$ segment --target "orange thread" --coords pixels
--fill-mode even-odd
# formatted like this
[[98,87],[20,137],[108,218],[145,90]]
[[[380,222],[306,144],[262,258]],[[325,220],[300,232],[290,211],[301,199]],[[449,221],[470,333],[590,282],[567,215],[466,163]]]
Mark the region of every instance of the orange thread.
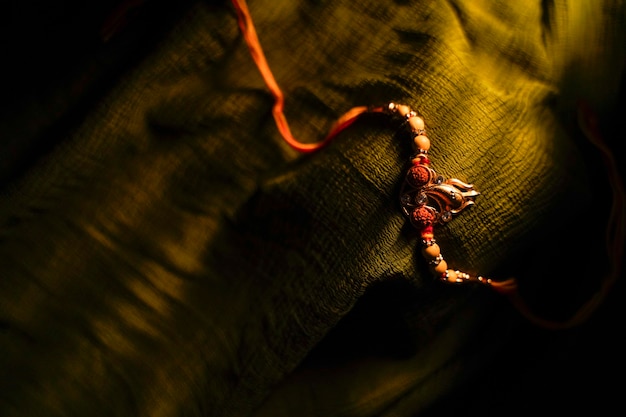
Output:
[[606,251],[609,257],[609,271],[602,281],[598,290],[568,319],[564,321],[553,321],[545,319],[534,314],[518,293],[517,288],[512,279],[500,282],[490,281],[491,286],[498,292],[508,297],[510,301],[523,316],[535,325],[554,330],[571,328],[586,322],[606,298],[609,292],[619,277],[622,266],[622,259],[626,237],[626,193],[612,152],[605,142],[596,116],[586,102],[580,102],[578,106],[578,118],[579,126],[588,141],[596,147],[600,152],[604,162],[612,192],[612,202],[605,237]]
[[284,109],[284,96],[273,74],[265,56],[256,32],[247,4],[245,0],[231,0],[234,6],[238,17],[238,23],[245,41],[265,83],[275,100],[272,112],[276,125],[283,138],[291,147],[300,152],[307,153],[318,150],[328,143],[341,131],[350,125],[363,113],[370,112],[382,111],[382,109],[370,109],[366,106],[361,106],[355,107],[347,112],[336,121],[329,133],[322,141],[314,143],[304,143],[296,139],[292,134],[288,123],[283,111]]

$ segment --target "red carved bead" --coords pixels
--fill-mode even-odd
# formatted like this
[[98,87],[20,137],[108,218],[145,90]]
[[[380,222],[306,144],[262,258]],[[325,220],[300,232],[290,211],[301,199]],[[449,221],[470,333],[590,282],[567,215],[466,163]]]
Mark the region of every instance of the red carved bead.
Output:
[[429,169],[421,165],[412,165],[407,174],[407,181],[412,185],[416,187],[420,187],[426,184],[430,181],[431,174]]
[[424,206],[422,206],[415,209],[412,213],[412,220],[414,224],[422,228],[425,228],[432,225],[436,217],[434,212],[430,209]]

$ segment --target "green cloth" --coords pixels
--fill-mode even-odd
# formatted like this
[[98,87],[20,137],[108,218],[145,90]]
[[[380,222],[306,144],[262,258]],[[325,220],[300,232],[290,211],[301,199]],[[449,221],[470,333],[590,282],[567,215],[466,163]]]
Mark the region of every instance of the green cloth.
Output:
[[[1,199],[0,278],[0,415],[5,416],[413,416],[456,398],[455,390],[482,373],[524,323],[510,305],[487,288],[444,286],[427,274],[416,234],[399,210],[398,193],[412,146],[397,124],[382,115],[366,115],[320,152],[301,156],[282,141],[271,116],[272,101],[241,37],[230,3],[189,2],[137,58],[122,54],[122,69],[65,129],[42,129],[55,146],[10,183]],[[600,277],[579,271],[602,272],[602,266],[572,263],[580,256],[603,257],[602,244],[580,248],[582,227],[593,242],[601,242],[605,220],[588,214],[607,200],[597,159],[575,125],[577,99],[588,100],[604,122],[615,117],[624,70],[625,4],[620,1],[580,2],[572,1],[301,1],[253,0],[249,5],[266,56],[286,97],[286,117],[295,136],[306,143],[322,139],[336,118],[353,106],[392,102],[407,103],[424,115],[432,142],[430,157],[439,173],[473,183],[481,193],[475,205],[435,233],[450,266],[496,278],[517,277],[527,298],[546,313],[567,313],[592,292]]]

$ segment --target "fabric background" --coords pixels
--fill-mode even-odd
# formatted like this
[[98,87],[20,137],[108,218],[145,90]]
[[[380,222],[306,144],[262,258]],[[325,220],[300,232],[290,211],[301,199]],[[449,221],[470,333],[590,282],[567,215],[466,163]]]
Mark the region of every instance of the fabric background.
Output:
[[[622,312],[611,303],[583,328],[554,333],[532,327],[502,298],[486,288],[444,286],[431,279],[417,250],[417,237],[400,213],[397,196],[411,148],[398,125],[380,115],[365,116],[319,153],[299,156],[282,141],[270,116],[272,101],[243,43],[230,2],[186,1],[174,6],[162,0],[118,4],[102,2],[70,20],[58,8],[59,20],[36,26],[42,10],[15,8],[16,28],[38,34],[41,43],[15,48],[3,116],[0,264],[0,409],[2,416],[385,416],[448,415],[453,412],[524,416],[549,399],[543,410],[592,408],[601,413],[615,392],[602,380],[614,374],[620,345],[609,327]],[[253,1],[249,4],[264,50],[287,99],[285,112],[295,136],[308,143],[321,139],[338,116],[355,105],[404,102],[423,113],[432,139],[431,158],[438,172],[473,183],[481,193],[476,205],[438,232],[438,240],[451,266],[494,277],[516,276],[530,305],[549,317],[564,318],[592,294],[608,267],[602,243],[609,197],[601,162],[576,126],[576,102],[586,99],[599,114],[613,147],[622,141],[625,3],[621,2],[365,1]],[[67,37],[45,38],[56,23]]]

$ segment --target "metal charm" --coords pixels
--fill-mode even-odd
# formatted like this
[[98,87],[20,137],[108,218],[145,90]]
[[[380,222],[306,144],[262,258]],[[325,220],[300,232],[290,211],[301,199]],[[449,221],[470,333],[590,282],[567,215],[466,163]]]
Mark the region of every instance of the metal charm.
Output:
[[427,165],[421,164],[416,164],[411,166],[407,172],[400,194],[400,201],[403,212],[415,227],[422,228],[437,223],[447,223],[457,214],[467,207],[474,204],[474,200],[479,194],[471,185],[454,178],[446,180]]

